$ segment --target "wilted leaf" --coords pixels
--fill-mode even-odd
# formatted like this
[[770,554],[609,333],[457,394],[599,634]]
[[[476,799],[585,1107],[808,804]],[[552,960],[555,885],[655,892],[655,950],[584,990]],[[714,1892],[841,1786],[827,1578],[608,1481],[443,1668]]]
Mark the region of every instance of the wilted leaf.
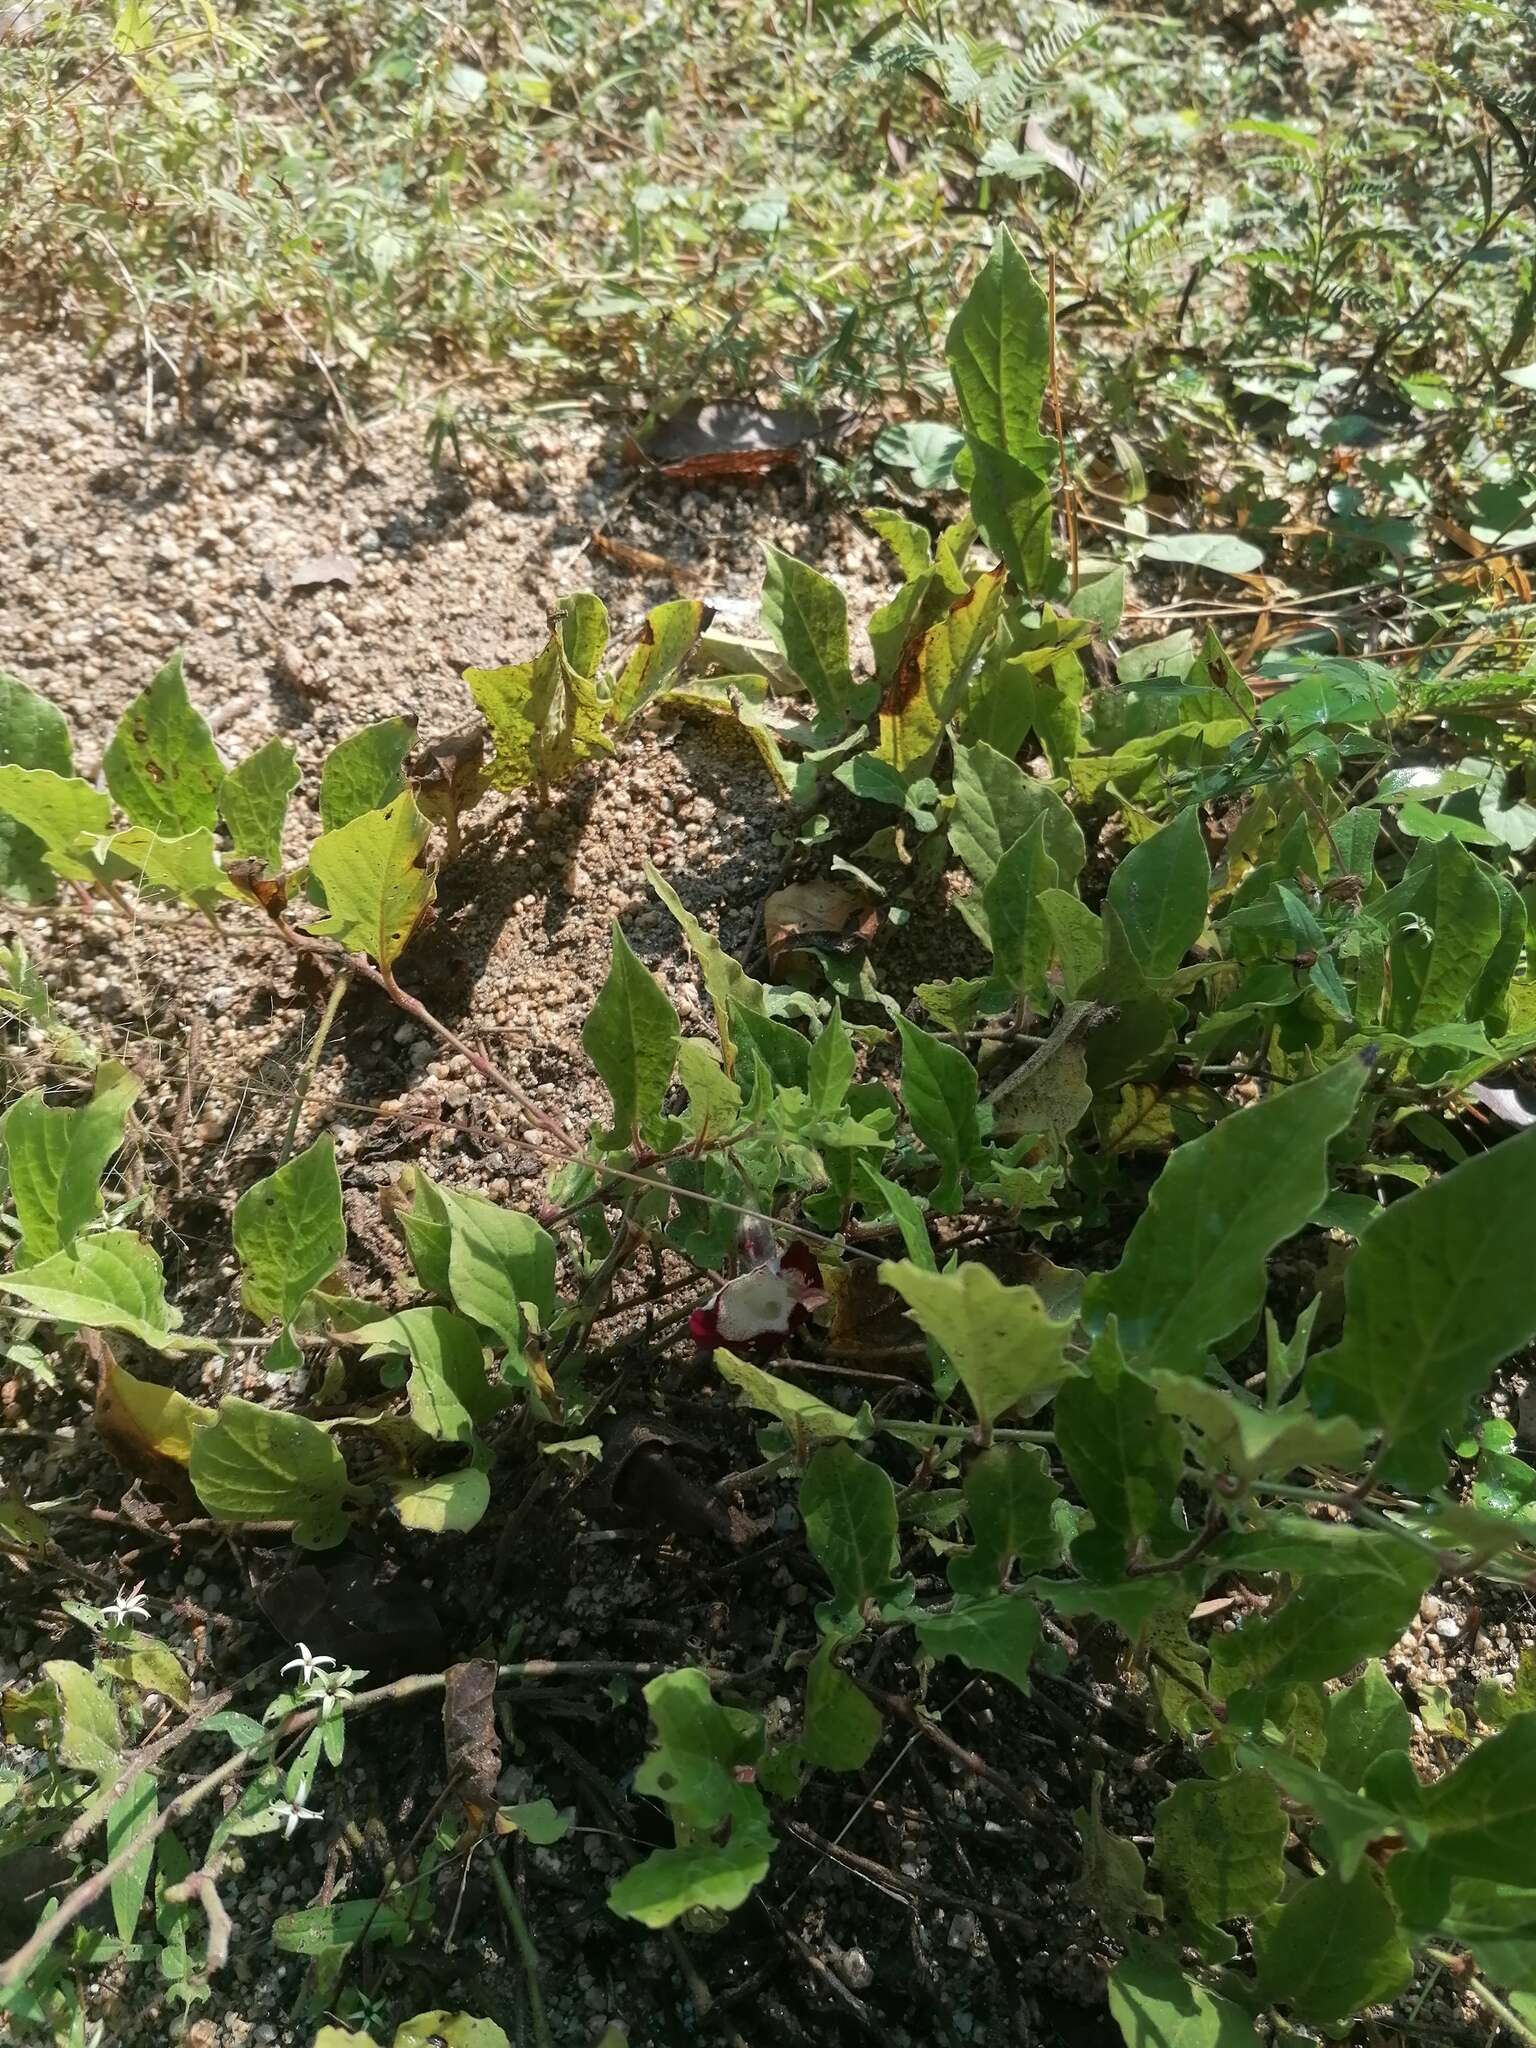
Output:
[[535,782],[557,783],[581,760],[613,752],[604,730],[606,707],[597,692],[596,675],[608,632],[606,609],[592,593],[579,592],[563,602],[546,645],[533,662],[490,669],[467,669],[465,682],[491,729],[495,749],[485,777],[492,787],[511,791]]
[[173,1389],[135,1378],[109,1357],[99,1381],[95,1409],[96,1430],[115,1459],[131,1475],[147,1483],[179,1493],[185,1489],[185,1476],[196,1431],[214,1423],[214,1412],[191,1401]]
[[494,1659],[477,1659],[452,1665],[445,1675],[443,1718],[447,1779],[477,1827],[482,1825],[497,1803],[497,1786],[502,1764],[501,1742],[496,1728],[494,1696],[498,1670]]
[[679,599],[653,608],[642,625],[638,642],[615,681],[608,712],[612,722],[622,727],[664,692],[680,677],[714,615],[711,607],[694,599]]
[[945,728],[960,709],[965,691],[994,627],[1001,608],[1006,571],[1001,567],[983,574],[964,595],[944,595],[944,608],[931,623],[917,623],[904,642],[879,704],[878,756],[909,780],[926,773],[936,757]]
[[359,567],[354,558],[335,552],[300,557],[288,571],[288,586],[290,590],[303,590],[332,585],[351,589],[358,581]]

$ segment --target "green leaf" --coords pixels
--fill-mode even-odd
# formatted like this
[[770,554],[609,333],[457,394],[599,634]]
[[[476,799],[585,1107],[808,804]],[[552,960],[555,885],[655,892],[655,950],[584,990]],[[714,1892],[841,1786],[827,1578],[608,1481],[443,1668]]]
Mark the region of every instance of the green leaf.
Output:
[[1137,1920],[1162,1918],[1162,1899],[1147,1890],[1145,1864],[1139,1846],[1107,1829],[1101,1816],[1102,1774],[1094,1773],[1089,1810],[1079,1809],[1072,1816],[1084,1843],[1081,1872],[1070,1887],[1070,1897],[1094,1911],[1112,1937],[1124,1941]]
[[[45,769],[62,778],[70,777],[74,766],[69,728],[62,712],[19,680],[0,672],[0,765],[12,765],[25,769]],[[0,898],[26,903],[46,901],[56,892],[55,876],[44,863],[44,844],[37,834],[8,816],[0,815]]]
[[830,731],[842,731],[852,721],[854,689],[850,663],[846,599],[838,586],[813,569],[767,543],[763,544],[766,566],[761,603],[763,623],[793,677],[805,686],[814,703],[818,719]]
[[831,1582],[840,1610],[856,1628],[864,1602],[890,1596],[897,1562],[897,1513],[894,1486],[887,1473],[845,1444],[818,1449],[808,1464],[800,1489],[799,1504],[809,1546]]
[[1141,551],[1143,560],[1204,568],[1237,577],[1263,568],[1263,551],[1251,543],[1230,535],[1206,534],[1168,534],[1146,542]]
[[21,1263],[33,1263],[67,1247],[81,1230],[102,1213],[100,1185],[105,1168],[122,1143],[125,1117],[140,1088],[137,1079],[117,1062],[105,1062],[96,1069],[91,1100],[78,1109],[48,1107],[40,1088],[20,1097],[0,1121],[11,1199],[22,1234]]
[[832,1015],[822,1027],[811,1048],[809,1064],[809,1110],[813,1118],[832,1118],[844,1107],[856,1062],[855,1050],[842,1019],[840,1001],[834,1001]]
[[910,1192],[880,1174],[867,1160],[860,1159],[857,1170],[860,1193],[870,1220],[875,1221],[888,1212],[900,1234],[908,1259],[925,1272],[936,1272],[937,1267],[924,1212]]
[[511,1398],[510,1390],[493,1382],[487,1375],[481,1336],[472,1323],[442,1307],[413,1307],[377,1323],[365,1325],[354,1334],[372,1347],[370,1354],[404,1351],[413,1363],[406,1390],[412,1422],[429,1435],[450,1442],[471,1443],[477,1427],[493,1418]]
[[[860,509],[859,518],[890,548],[903,578],[910,579],[920,576],[932,562],[932,540],[927,528],[887,507],[867,506]],[[951,436],[952,442],[958,448],[958,437]]]
[[[1178,1148],[1158,1178],[1116,1270],[1089,1283],[1084,1308],[1092,1327],[1116,1316],[1122,1344],[1140,1371],[1203,1372],[1206,1352],[1261,1311],[1266,1291],[1265,1261],[1276,1246],[1305,1226],[1328,1194],[1327,1143],[1347,1127],[1368,1074],[1364,1060],[1349,1057],[1307,1081],[1277,1090],[1255,1107],[1226,1118],[1203,1136]],[[1367,1243],[1386,1225],[1373,1224]]]
[[1310,1809],[1326,1832],[1326,1849],[1331,1864],[1346,1882],[1356,1874],[1373,1843],[1390,1841],[1395,1848],[1411,1828],[1415,1841],[1423,1840],[1423,1829],[1418,1821],[1405,1821],[1393,1807],[1386,1806],[1345,1787],[1326,1773],[1296,1758],[1259,1745],[1243,1745],[1239,1753],[1245,1767],[1266,1771],[1290,1801]]
[[1171,977],[1204,928],[1211,870],[1200,826],[1199,808],[1192,805],[1131,850],[1113,871],[1105,898],[1120,920],[1130,952],[1142,974],[1153,983]]
[[490,1495],[488,1474],[475,1467],[467,1467],[438,1477],[393,1482],[391,1492],[394,1507],[403,1526],[435,1534],[466,1532],[478,1524],[488,1508]]
[[323,833],[338,831],[369,812],[386,810],[408,787],[402,767],[416,740],[417,729],[413,719],[394,717],[360,728],[333,747],[322,764],[319,797]]
[[[157,1786],[153,1774],[144,1770],[133,1777],[111,1805],[106,1822],[106,1845],[108,1860],[113,1859],[141,1829],[154,1818],[158,1810]],[[147,1839],[130,1863],[112,1881],[111,1894],[114,1922],[119,1937],[125,1944],[132,1941],[153,1868],[155,1841]]]
[[1065,1346],[1073,1325],[1052,1320],[1038,1292],[1028,1285],[1006,1286],[985,1265],[971,1262],[943,1274],[926,1271],[908,1261],[885,1261],[879,1277],[901,1295],[921,1329],[943,1348],[971,1399],[979,1419],[987,1430],[1014,1406],[1038,1407],[1066,1373]]
[[296,1414],[266,1408],[236,1397],[226,1397],[220,1403],[216,1422],[198,1431],[192,1443],[189,1470],[193,1487],[208,1513],[223,1521],[293,1520],[295,1542],[307,1548],[326,1548],[342,1540],[348,1526],[343,1504],[348,1491],[347,1467],[330,1435],[316,1423]]
[[392,2048],[511,2048],[510,2040],[504,2029],[492,2020],[444,2010],[432,2010],[403,2021],[395,2033]]
[[948,1611],[914,1614],[915,1633],[923,1650],[933,1658],[955,1657],[971,1670],[1003,1676],[1021,1692],[1029,1692],[1029,1667],[1040,1636],[1041,1624],[1038,1608],[1020,1592],[1011,1591],[958,1600]]
[[[1500,894],[1485,864],[1452,838],[1430,846],[1406,910],[1397,917],[1389,949],[1391,999],[1386,1020],[1392,1030],[1407,1034],[1460,1019],[1501,934]],[[1412,867],[1402,887],[1416,881]]]
[[524,1304],[533,1305],[541,1327],[547,1329],[556,1311],[556,1247],[553,1239],[534,1218],[472,1194],[434,1187],[435,1200],[449,1231],[447,1290],[457,1308],[510,1351],[519,1351],[525,1336]]
[[612,961],[608,975],[582,1030],[582,1044],[608,1090],[614,1106],[614,1121],[603,1142],[609,1147],[624,1148],[635,1144],[658,1116],[670,1082],[681,1037],[676,1010],[656,979],[635,955],[616,919],[611,925]]
[[973,470],[969,500],[982,538],[1005,565],[1015,588],[1028,597],[1038,597],[1046,586],[1050,566],[1053,510],[1052,473],[1056,449],[1037,435],[1022,458],[973,435],[966,440]]
[[341,1185],[331,1136],[327,1133],[270,1175],[252,1184],[235,1203],[232,1238],[242,1268],[242,1296],[245,1307],[263,1321],[291,1322],[308,1293],[331,1274],[347,1251]]
[[687,1095],[687,1106],[681,1120],[690,1138],[701,1144],[721,1138],[732,1131],[741,1122],[742,1100],[740,1089],[723,1071],[720,1054],[713,1045],[702,1039],[683,1038],[678,1045],[676,1074]]
[[422,915],[435,896],[435,879],[424,858],[430,827],[407,790],[385,809],[368,811],[316,841],[310,853],[310,868],[324,893],[327,915],[310,929],[336,940],[349,952],[365,953],[388,973],[404,949]]
[[672,1813],[679,1847],[655,1851],[609,1890],[611,1910],[652,1927],[665,1926],[694,1905],[727,1912],[743,1902],[767,1871],[773,1843],[762,1794],[752,1779],[762,1751],[761,1723],[756,1715],[720,1706],[711,1696],[704,1673],[680,1669],[651,1681],[644,1690],[657,1742],[635,1775],[636,1792],[665,1801]]
[[523,1834],[534,1846],[549,1846],[567,1837],[573,1829],[573,1809],[558,1810],[548,1798],[539,1798],[531,1801],[499,1806],[496,1812],[496,1828],[498,1834],[506,1832]]
[[982,887],[990,881],[1005,853],[1036,823],[1044,824],[1046,849],[1065,887],[1081,872],[1086,856],[1084,835],[1071,811],[1054,790],[985,742],[954,745],[954,810],[949,827],[950,845]]
[[1268,1692],[1299,1683],[1319,1682],[1339,1675],[1364,1658],[1388,1652],[1412,1619],[1424,1591],[1436,1576],[1436,1560],[1382,1533],[1373,1545],[1351,1546],[1351,1568],[1345,1575],[1307,1577],[1284,1603],[1211,1640],[1211,1689],[1223,1699],[1242,1689],[1261,1688]]
[[1495,1735],[1479,1744],[1448,1774],[1424,1789],[1420,1811],[1428,1831],[1427,1845],[1438,1862],[1460,1876],[1531,1888],[1536,1887],[1536,1715],[1520,1715]]
[[180,1334],[181,1314],[166,1303],[162,1267],[158,1254],[131,1230],[117,1229],[77,1238],[70,1246],[20,1273],[0,1275],[0,1291],[15,1295],[52,1320],[93,1328],[122,1330],[157,1351],[217,1350],[216,1343]]
[[1039,413],[1050,369],[1049,305],[1011,234],[1003,228],[950,328],[945,352],[962,420],[970,438],[1026,461],[1039,445]]
[[612,723],[622,726],[668,689],[681,675],[713,615],[710,607],[695,599],[678,599],[653,608],[642,625],[636,645],[616,680],[608,711]]
[[190,704],[184,682],[182,656],[177,651],[124,713],[104,758],[107,789],[131,822],[171,839],[203,828],[211,831],[217,821],[217,795],[225,773],[206,721]]
[[1303,1885],[1256,1934],[1261,1988],[1266,1997],[1310,2023],[1327,2027],[1340,2025],[1362,2008],[1391,2000],[1412,1980],[1413,1963],[1390,1900],[1369,1864],[1347,1883],[1333,1874]]
[[[287,742],[273,738],[227,773],[218,793],[218,809],[230,833],[234,856],[259,860],[273,873],[282,868],[282,834],[290,796],[300,783],[296,752]],[[324,786],[322,780],[322,814],[324,818]]]
[[48,867],[57,874],[79,881],[92,881],[96,872],[82,854],[107,829],[111,816],[111,800],[79,777],[65,777],[46,767],[30,768],[13,764],[0,765],[0,814],[28,833],[41,845]]
[[861,1770],[878,1744],[884,1726],[879,1712],[834,1661],[834,1640],[825,1637],[807,1672],[803,1757],[810,1766],[846,1772]]
[[722,1346],[713,1352],[713,1363],[722,1378],[739,1390],[746,1405],[772,1416],[788,1430],[797,1448],[820,1439],[858,1440],[869,1434],[867,1422],[844,1414],[806,1391],[768,1373]]
[[421,1169],[407,1166],[402,1170],[398,1184],[402,1195],[409,1194],[410,1206],[398,1205],[395,1212],[418,1280],[423,1290],[445,1296],[451,1295],[449,1268],[451,1237],[447,1208],[440,1190]]
[[116,1710],[108,1690],[86,1668],[67,1660],[51,1660],[41,1664],[41,1676],[55,1688],[59,1704],[58,1761],[67,1768],[84,1771],[106,1781],[116,1774],[121,1760],[122,1737]]
[[1480,1968],[1496,1983],[1529,1991],[1536,1986],[1536,1890],[1516,1889],[1464,1877],[1453,1882],[1449,1907],[1439,1919],[1438,1931],[1446,1937],[1471,1949]]
[[1074,1543],[1074,1557],[1086,1573],[1109,1575],[1122,1569],[1128,1545],[1143,1536],[1164,1552],[1179,1547],[1188,1535],[1173,1507],[1183,1466],[1183,1443],[1176,1425],[1159,1411],[1152,1388],[1127,1370],[1117,1347],[1106,1335],[1096,1343],[1085,1375],[1067,1380],[1056,1397],[1053,1420],[1060,1455],[1074,1483],[1094,1517],[1094,1528]]
[[983,892],[983,904],[997,972],[1016,994],[1043,1006],[1046,974],[1053,948],[1053,932],[1039,901],[1043,891],[1057,887],[1058,871],[1047,850],[1042,818],[1003,855]]
[[1128,2048],[1255,2048],[1260,2036],[1254,2021],[1241,2008],[1210,1993],[1181,1971],[1172,1959],[1153,1949],[1135,1949],[1116,1965],[1109,1978],[1109,2005]]
[[147,827],[132,827],[113,835],[104,848],[109,867],[120,880],[125,876],[138,888],[161,888],[210,915],[220,900],[245,900],[237,886],[227,878],[216,859],[213,833],[204,827],[176,837],[165,837]]
[[897,1019],[902,1048],[901,1089],[903,1103],[915,1135],[939,1163],[943,1174],[931,1197],[932,1208],[941,1213],[955,1214],[961,1202],[961,1175],[980,1145],[976,1070],[960,1049],[942,1042],[903,1019]]
[[1344,1328],[1340,1343],[1307,1368],[1312,1399],[1322,1412],[1344,1413],[1383,1433],[1391,1449],[1382,1472],[1415,1485],[1436,1486],[1444,1475],[1441,1433],[1455,1426],[1494,1368],[1536,1335],[1536,1291],[1531,1284],[1528,1220],[1536,1197],[1536,1131],[1527,1131],[1475,1157],[1389,1207],[1367,1232],[1346,1271]]
[[1217,1780],[1194,1780],[1177,1785],[1156,1809],[1153,1863],[1166,1901],[1199,1928],[1210,1928],[1230,1919],[1259,1916],[1280,1895],[1284,1881],[1282,1854],[1290,1831],[1275,1784],[1256,1774],[1240,1773]]
[[1042,1451],[1025,1444],[985,1450],[967,1466],[964,1485],[966,1514],[972,1548],[951,1553],[947,1566],[948,1582],[957,1594],[978,1597],[1001,1589],[1015,1567],[1026,1573],[1048,1570],[1060,1560],[1061,1541],[1053,1510],[1061,1494]]
[[1184,1373],[1154,1371],[1146,1375],[1157,1391],[1159,1406],[1198,1431],[1197,1456],[1206,1471],[1226,1469],[1246,1483],[1264,1472],[1282,1474],[1298,1466],[1352,1468],[1365,1449],[1366,1435],[1346,1418],[1319,1419],[1301,1399],[1268,1411],[1247,1398]]
[[1380,1662],[1372,1660],[1350,1687],[1329,1697],[1325,1759],[1328,1774],[1349,1791],[1358,1791],[1373,1763],[1384,1754],[1410,1749],[1413,1732],[1412,1717]]

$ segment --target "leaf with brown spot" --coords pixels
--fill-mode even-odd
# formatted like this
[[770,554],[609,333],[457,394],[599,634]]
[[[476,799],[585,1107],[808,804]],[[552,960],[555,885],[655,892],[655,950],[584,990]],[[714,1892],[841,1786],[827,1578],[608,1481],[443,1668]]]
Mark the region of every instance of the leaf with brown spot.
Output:
[[937,754],[944,730],[963,705],[966,690],[1001,608],[1007,571],[1001,566],[985,573],[934,621],[905,644],[879,707],[879,741],[875,752],[906,778],[914,778],[926,772]]

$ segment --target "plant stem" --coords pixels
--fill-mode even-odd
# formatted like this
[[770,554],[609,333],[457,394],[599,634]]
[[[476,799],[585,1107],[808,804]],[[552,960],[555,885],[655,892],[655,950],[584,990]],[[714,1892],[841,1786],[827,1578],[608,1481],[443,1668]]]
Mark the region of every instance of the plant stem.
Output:
[[1469,1969],[1467,1958],[1435,1947],[1426,1947],[1424,1954],[1447,1970],[1453,1979],[1518,2040],[1526,2044],[1528,2048],[1536,2048],[1536,2031],[1526,2022],[1500,1997]]
[[[902,1421],[881,1424],[889,1433],[915,1439],[938,1440],[970,1434],[978,1426],[972,1423],[934,1424],[911,1423]],[[1002,1443],[1012,1442],[1051,1446],[1055,1444],[1056,1439],[1052,1431],[1005,1428],[996,1428],[991,1431],[992,1442]]]
[[[55,1912],[0,1967],[0,1991],[22,1982],[34,1965],[170,1825],[174,1825],[255,1762],[265,1761],[277,1744],[316,1725],[319,1707],[300,1709],[264,1731],[260,1741],[239,1749],[220,1766],[186,1788],[132,1836],[108,1862],[64,1896]],[[538,1659],[498,1667],[498,1681],[610,1676],[655,1677],[671,1667],[663,1664],[584,1660],[572,1662]],[[346,1717],[444,1690],[448,1673],[410,1674],[386,1685],[339,1700],[332,1711]]]
[[552,2048],[552,2040],[544,2011],[540,1983],[538,1954],[511,1882],[506,1872],[499,1845],[493,1845],[491,1869],[499,1900],[523,1966],[532,2028],[536,2048]]
[[292,1153],[300,1119],[330,1030],[340,1006],[351,984],[351,969],[343,968],[336,973],[308,1052],[294,1099],[279,1156],[278,1166],[285,1164]]

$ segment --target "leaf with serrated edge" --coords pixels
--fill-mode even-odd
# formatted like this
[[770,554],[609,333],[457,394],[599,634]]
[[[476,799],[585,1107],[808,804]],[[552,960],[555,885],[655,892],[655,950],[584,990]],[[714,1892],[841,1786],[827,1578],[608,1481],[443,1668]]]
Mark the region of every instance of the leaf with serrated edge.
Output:
[[369,812],[386,810],[407,788],[403,765],[416,740],[416,725],[410,718],[396,717],[372,723],[347,736],[328,753],[322,765],[319,797],[322,832],[333,833]]
[[274,738],[239,763],[224,779],[218,794],[218,810],[229,830],[234,856],[259,860],[273,872],[282,867],[282,834],[290,796],[301,782],[296,753],[289,743]]
[[1027,1285],[1006,1286],[985,1266],[972,1262],[944,1274],[925,1272],[908,1261],[885,1261],[880,1269],[881,1280],[901,1294],[918,1325],[945,1350],[984,1425],[989,1428],[1004,1412],[1022,1403],[1035,1408],[1060,1381],[1065,1371],[1065,1347],[1072,1325],[1052,1321],[1038,1292]]
[[1266,1996],[1308,2022],[1327,2027],[1339,2026],[1362,2008],[1389,2001],[1411,1981],[1414,1964],[1389,1897],[1369,1863],[1347,1884],[1334,1873],[1298,1888],[1258,1936],[1259,1981]]
[[955,1593],[975,1597],[1000,1589],[1015,1566],[1025,1574],[1049,1569],[1060,1560],[1061,1540],[1052,1510],[1061,1493],[1042,1451],[1028,1445],[997,1446],[977,1456],[965,1471],[964,1496],[972,1548],[951,1553],[947,1567],[948,1580]]
[[614,1120],[604,1142],[615,1147],[630,1147],[659,1112],[671,1079],[681,1035],[676,1011],[657,980],[636,956],[616,919],[611,925],[612,957],[609,973],[582,1030],[582,1044],[608,1090],[614,1106]]
[[1021,1692],[1029,1691],[1028,1671],[1041,1631],[1040,1613],[1033,1603],[1019,1592],[995,1592],[980,1597],[959,1599],[947,1610],[914,1614],[915,1634],[925,1653],[936,1658],[954,1657],[971,1670],[1003,1676]]
[[1163,1169],[1115,1270],[1090,1282],[1084,1308],[1092,1326],[1116,1316],[1122,1346],[1139,1371],[1202,1372],[1207,1351],[1261,1310],[1266,1288],[1265,1260],[1273,1249],[1306,1225],[1327,1194],[1327,1143],[1347,1127],[1368,1074],[1364,1060],[1349,1057],[1307,1081],[1277,1091],[1257,1106],[1227,1118],[1201,1137],[1178,1148]]
[[841,1612],[855,1622],[865,1601],[885,1597],[892,1588],[897,1561],[897,1512],[894,1486],[887,1473],[845,1444],[821,1448],[812,1456],[801,1485],[799,1504],[808,1544],[829,1579]]

